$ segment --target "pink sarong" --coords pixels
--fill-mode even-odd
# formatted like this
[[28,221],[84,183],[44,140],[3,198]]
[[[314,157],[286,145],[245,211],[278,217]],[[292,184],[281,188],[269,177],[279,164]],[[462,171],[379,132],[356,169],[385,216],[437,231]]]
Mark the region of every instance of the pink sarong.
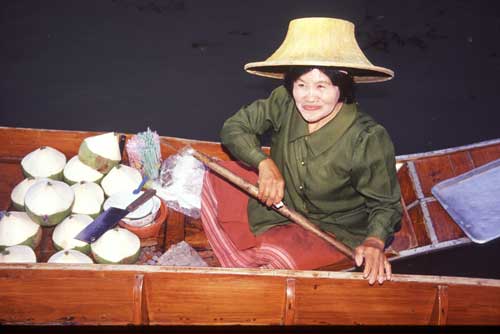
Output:
[[[202,196],[201,218],[204,230],[211,246],[221,265],[225,267],[297,269],[314,269],[334,264],[346,259],[344,255],[320,238],[296,224],[292,223],[274,227],[256,237],[249,229],[247,210],[248,195],[214,173],[209,171],[205,175]],[[233,161],[220,162],[220,164],[254,185],[258,178],[256,173]]]

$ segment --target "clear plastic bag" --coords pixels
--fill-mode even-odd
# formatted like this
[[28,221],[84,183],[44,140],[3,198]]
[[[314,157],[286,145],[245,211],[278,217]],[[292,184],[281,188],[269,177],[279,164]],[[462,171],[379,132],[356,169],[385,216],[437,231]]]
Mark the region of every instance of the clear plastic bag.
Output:
[[192,155],[193,150],[188,147],[164,160],[160,168],[160,174],[158,179],[154,181],[151,187],[157,191],[157,195],[164,200],[168,207],[196,219],[200,217],[201,201],[201,193],[206,167]]

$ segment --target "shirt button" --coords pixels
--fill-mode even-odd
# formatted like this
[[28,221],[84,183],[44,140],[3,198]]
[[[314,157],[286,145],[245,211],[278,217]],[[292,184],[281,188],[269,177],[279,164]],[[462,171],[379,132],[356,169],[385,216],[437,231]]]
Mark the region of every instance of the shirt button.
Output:
[[301,165],[304,166],[305,164],[305,162],[303,161],[301,161]]
[[303,188],[303,185],[300,185],[299,188],[301,190],[303,190],[304,186]]

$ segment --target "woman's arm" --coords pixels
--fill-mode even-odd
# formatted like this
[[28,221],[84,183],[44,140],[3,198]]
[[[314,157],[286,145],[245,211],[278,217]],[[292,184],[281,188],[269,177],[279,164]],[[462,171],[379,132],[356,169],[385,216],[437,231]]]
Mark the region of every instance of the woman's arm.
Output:
[[379,125],[374,125],[367,129],[358,140],[353,157],[353,181],[355,187],[365,199],[369,212],[367,236],[365,240],[355,251],[356,264],[360,266],[364,263],[364,275],[372,285],[377,280],[381,285],[385,279],[390,279],[392,274],[391,267],[384,254],[384,246],[387,239],[392,236],[400,222],[402,213],[400,201],[400,189],[396,173],[394,149],[391,139],[385,129]]

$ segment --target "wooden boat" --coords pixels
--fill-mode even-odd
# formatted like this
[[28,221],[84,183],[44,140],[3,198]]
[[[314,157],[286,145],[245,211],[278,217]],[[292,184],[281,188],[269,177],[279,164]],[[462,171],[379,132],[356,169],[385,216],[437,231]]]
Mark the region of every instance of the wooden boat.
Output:
[[[394,275],[393,281],[370,287],[359,272],[333,271],[352,267],[350,263],[314,271],[255,269],[221,268],[203,232],[200,221],[171,210],[168,220],[156,241],[162,250],[183,240],[193,246],[211,267],[197,268],[138,265],[61,265],[44,263],[30,264],[0,264],[0,324],[31,325],[303,325],[398,325],[453,324],[500,325],[500,280],[486,279],[413,275]],[[404,209],[403,225],[387,253],[393,260],[470,242],[431,194],[431,188],[436,183],[500,158],[500,139],[463,147],[398,157],[399,169],[398,174],[402,189]],[[9,210],[11,189],[23,178],[19,162],[23,156],[41,146],[53,146],[70,157],[76,154],[81,141],[96,132],[64,131],[0,127],[0,209]],[[219,143],[163,137],[172,147],[179,148],[189,145],[199,151],[223,160],[230,159]],[[45,261],[53,252],[50,240],[51,228],[44,228],[42,243],[36,251],[39,261]],[[166,145],[161,147],[163,159],[176,152]]]

